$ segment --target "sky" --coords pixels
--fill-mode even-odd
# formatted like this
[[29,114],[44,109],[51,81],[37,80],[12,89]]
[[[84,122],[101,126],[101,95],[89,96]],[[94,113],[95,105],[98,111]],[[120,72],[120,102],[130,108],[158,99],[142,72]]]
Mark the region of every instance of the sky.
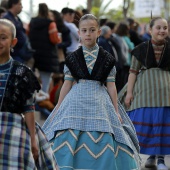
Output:
[[[38,9],[38,4],[41,3],[47,3],[47,4],[49,8],[49,9],[56,10],[60,12],[62,8],[66,7],[66,6],[74,9],[79,6],[81,5],[82,6],[85,8],[87,7],[86,4],[87,0],[32,0],[33,4],[33,8],[35,14],[36,13],[35,11],[39,10]],[[29,17],[27,13],[26,15],[26,12],[29,13],[30,7],[30,0],[22,0],[23,10],[23,11],[20,15],[21,19],[26,22],[27,22]],[[115,9],[119,7],[121,4],[122,6],[123,0],[112,0],[112,2],[110,4],[108,9],[114,8]],[[109,0],[104,0],[105,3],[109,2]]]

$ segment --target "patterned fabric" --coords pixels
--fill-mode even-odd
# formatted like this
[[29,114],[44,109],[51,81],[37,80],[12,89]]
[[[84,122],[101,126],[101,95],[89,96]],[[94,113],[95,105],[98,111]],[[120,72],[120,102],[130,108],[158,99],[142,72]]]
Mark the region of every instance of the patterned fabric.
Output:
[[[5,112],[20,113],[22,113],[26,111],[27,110],[23,110],[29,107],[24,107],[26,103],[27,104],[30,105],[30,102],[26,101],[29,100],[33,97],[34,92],[37,90],[37,91],[41,88],[39,83],[37,79],[31,69],[24,65],[14,60],[13,59],[12,64],[11,73],[7,82],[7,83],[4,96],[1,110]],[[30,110],[34,110],[33,106],[30,106]]]
[[[114,66],[112,70],[110,72],[107,78],[106,82],[115,82],[116,67]],[[65,78],[64,77],[65,80],[74,81],[74,78],[72,76],[70,71],[67,66],[64,66],[64,70]]]
[[5,88],[7,79],[9,75],[11,62],[12,58],[9,59],[11,60],[9,60],[4,64],[0,64],[0,81],[1,79],[0,86],[0,104],[2,102],[2,98],[4,93]]
[[123,120],[123,125],[119,121],[111,100],[110,96],[109,96],[105,86],[101,86],[100,82],[87,80],[80,80],[80,82],[74,85],[61,104],[58,110],[54,109],[43,125],[43,129],[48,139],[51,140],[54,136],[56,131],[67,129],[74,129],[84,131],[93,131],[108,132],[114,134],[115,140],[128,146],[135,152],[139,151],[139,147],[138,142],[134,128],[122,105],[118,103],[119,114],[120,113]]
[[158,46],[154,44],[153,45],[154,52],[155,54],[156,62],[159,63],[161,57],[162,51],[164,47],[164,45]]
[[170,50],[170,43],[169,41],[165,42],[165,44],[161,54],[161,58],[159,63],[158,64],[155,57],[155,53],[151,41],[146,41],[137,46],[134,50],[132,50],[131,54],[137,58],[137,60],[141,62],[143,66],[144,66],[148,69],[153,68],[160,68],[164,70],[170,70],[170,60],[169,56]]
[[[2,64],[0,66],[0,103],[2,102],[2,98],[5,96],[3,96],[5,91],[7,80],[11,74],[11,68],[13,60],[11,57],[7,62],[8,63]],[[27,100],[26,101],[23,107],[23,113],[30,112],[34,111],[35,110],[34,105],[34,99],[33,95]]]
[[47,139],[40,126],[36,123],[36,135],[39,151],[39,153],[38,162],[36,162],[36,166],[38,170],[59,170],[57,163],[57,162],[54,155],[52,150],[47,140]]
[[[132,63],[130,69],[130,73],[138,74],[140,70],[147,69],[146,67],[142,65],[142,63],[133,56],[132,57]],[[159,62],[162,56],[161,56],[163,48],[164,48],[164,45],[160,45],[162,46],[158,45],[152,44],[154,52],[155,58],[158,65],[159,63]]]
[[[93,47],[94,48],[88,49],[87,48],[83,46],[82,49],[83,47],[83,52],[87,67],[90,74],[91,74],[92,71],[98,55],[98,52],[99,48],[97,44]],[[67,66],[64,67],[64,72],[65,76],[64,79],[67,80],[74,81],[74,79],[69,70]],[[115,77],[113,75],[115,71],[116,73],[116,69],[115,67],[111,70],[110,74],[109,74],[107,79],[106,82],[115,82]]]
[[[99,48],[97,44],[95,45],[97,46],[92,47],[94,48],[88,49],[87,48],[83,46],[83,51],[87,67],[90,74],[91,74],[92,71],[98,55],[98,52]],[[116,70],[115,66],[111,71],[107,78],[106,82],[115,82],[115,78],[116,77],[112,76],[112,73],[116,71]]]
[[129,72],[132,73],[136,74],[137,75],[140,71],[144,69],[145,71],[146,69],[146,67],[144,66],[142,66],[141,62],[137,60],[133,55],[132,58],[130,69]]
[[89,73],[86,62],[84,56],[83,51],[81,46],[80,48],[66,57],[66,64],[75,80],[78,82],[79,79],[84,79],[100,81],[102,85],[103,84],[105,83],[108,76],[110,72],[113,68],[115,64],[115,59],[111,54],[106,51],[101,47],[99,49],[98,55],[92,71],[93,72]]
[[[169,64],[169,59],[166,61],[167,58],[169,58],[169,53],[167,54],[169,47],[163,48],[162,55],[160,59],[159,63],[157,63],[155,58],[155,54],[153,52],[152,56],[148,56],[148,65],[143,66],[142,61],[138,61],[134,56],[132,60],[131,72],[136,71],[137,77],[133,90],[133,96],[134,98],[131,104],[130,108],[127,109],[130,117],[136,129],[141,148],[140,152],[144,154],[155,155],[163,155],[170,154],[169,143],[170,132],[169,128],[170,124],[169,118],[170,108],[170,88],[169,84],[170,80],[170,71],[165,71],[170,69]],[[124,104],[124,100],[126,95],[127,85],[126,85],[119,94],[119,98],[122,104]],[[147,47],[142,50],[146,51]],[[148,68],[144,66],[149,66],[149,70]],[[165,65],[169,68],[167,70]],[[153,63],[151,62],[153,58]]]
[[98,54],[98,52],[99,48],[97,44],[93,47],[94,48],[89,49],[83,46],[82,49],[83,47],[83,52],[87,67],[90,74],[91,74],[93,68],[97,58]]
[[66,65],[64,67],[64,73],[65,77],[64,75],[64,80],[68,80],[73,82],[74,80],[73,75],[72,77],[71,73]]
[[[118,164],[122,164],[121,162],[124,158],[127,162],[127,166],[131,167],[129,169],[136,169],[140,167],[139,148],[138,142],[134,128],[124,109],[118,101],[118,109],[124,123],[120,122],[110,97],[106,88],[103,84],[106,80],[108,76],[115,78],[116,70],[114,66],[115,59],[101,48],[100,47],[98,57],[93,56],[96,60],[93,67],[93,61],[89,59],[89,62],[85,61],[82,49],[80,49],[67,59],[67,67],[65,67],[65,75],[74,76],[75,79],[79,81],[73,85],[71,89],[62,102],[58,110],[55,108],[45,122],[43,126],[43,129],[48,139],[54,142],[53,148],[57,159],[59,157],[59,164],[63,170],[83,169],[104,170],[108,165],[108,159],[110,162],[110,155],[113,160],[112,164],[108,170],[118,168]],[[119,148],[120,145],[125,152],[119,152],[120,158],[116,159],[113,150]],[[101,138],[101,141],[97,145],[90,141],[93,138]],[[101,159],[107,162],[101,166]],[[89,51],[84,51],[86,61],[87,59],[85,52],[89,55]],[[93,158],[86,151],[92,152]],[[91,145],[94,146],[90,149],[86,148]],[[77,64],[76,69],[74,64],[76,60]],[[87,133],[91,138],[91,139],[87,137]],[[87,149],[85,150],[81,147],[82,146]],[[107,149],[108,145],[111,151]],[[63,134],[59,135],[63,130]],[[77,155],[75,152],[79,150]],[[88,64],[89,68],[86,68]],[[99,153],[97,157],[95,155]],[[71,132],[71,137],[69,132]],[[106,140],[109,139],[109,142]]]
[[170,138],[170,118],[169,120],[170,114],[170,107],[152,108],[144,107],[146,108],[141,108],[133,110],[128,112],[128,114],[134,125],[138,136],[140,147],[140,153],[150,155],[169,155],[170,153],[170,142],[169,144]]
[[123,144],[116,142],[113,134],[109,133],[97,132],[88,132],[76,130],[69,129],[67,130],[63,130],[56,133],[54,138],[50,141],[53,150],[58,162],[60,169],[69,170],[85,169],[102,170],[139,170],[138,166],[135,161],[133,152],[130,148]]
[[[92,70],[95,62],[97,58],[99,48],[97,44],[93,47],[94,48],[88,49],[87,48],[83,46],[83,50],[84,56],[86,63],[89,73],[91,73]],[[65,74],[65,78],[63,79],[67,80],[74,81],[74,79],[71,75],[71,73],[69,74]],[[66,65],[65,67],[67,67]]]
[[[146,67],[142,65],[140,61],[138,60],[133,56],[132,57],[132,62],[130,70],[130,73],[139,73],[140,70],[145,69],[146,69]],[[160,60],[162,56],[161,56],[162,54],[163,49],[164,51],[164,46],[166,45],[162,44],[164,45],[157,45],[152,43],[153,48],[155,57],[157,64],[160,64],[158,63],[162,60]]]
[[[170,106],[170,97],[169,99],[170,93],[170,88],[169,84],[170,80],[170,72],[168,71],[161,70],[160,68],[150,68],[152,69],[143,70],[138,74],[136,83],[135,84],[133,92],[134,98],[133,102],[131,104],[130,108],[128,108],[128,112],[129,111],[143,107],[166,107]],[[125,108],[124,101],[126,95],[127,85],[126,85],[121,91],[118,96],[119,96],[119,99],[124,106]]]
[[1,137],[0,144],[0,169],[5,170],[20,170],[18,169],[27,170],[57,170],[57,167],[55,159],[52,151],[43,133],[39,127],[40,126],[36,125],[36,136],[37,142],[39,146],[39,155],[38,162],[35,164],[31,150],[31,143],[29,134],[23,118],[20,115],[7,112],[0,112],[0,139]]

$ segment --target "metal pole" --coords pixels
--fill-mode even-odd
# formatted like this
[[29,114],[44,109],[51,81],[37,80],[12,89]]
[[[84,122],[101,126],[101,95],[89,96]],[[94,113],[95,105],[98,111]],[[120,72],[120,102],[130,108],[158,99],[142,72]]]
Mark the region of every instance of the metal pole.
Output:
[[30,13],[29,11],[30,15],[30,19],[32,17],[33,13],[33,0],[30,0],[30,11],[29,9]]
[[92,0],[87,0],[87,8],[90,13],[92,6]]
[[165,10],[164,15],[165,19],[169,20],[169,16],[170,4],[170,0],[164,0],[164,4]]

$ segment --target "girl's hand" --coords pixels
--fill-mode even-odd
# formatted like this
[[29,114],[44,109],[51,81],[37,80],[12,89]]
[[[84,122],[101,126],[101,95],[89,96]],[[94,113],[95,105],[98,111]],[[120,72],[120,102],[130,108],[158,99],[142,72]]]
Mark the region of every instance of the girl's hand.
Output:
[[131,104],[131,102],[132,102],[134,98],[133,99],[133,94],[131,93],[127,93],[125,100],[125,104],[127,108],[129,108]]
[[38,147],[36,141],[34,140],[35,141],[31,141],[31,146],[33,157],[35,161],[38,159]]

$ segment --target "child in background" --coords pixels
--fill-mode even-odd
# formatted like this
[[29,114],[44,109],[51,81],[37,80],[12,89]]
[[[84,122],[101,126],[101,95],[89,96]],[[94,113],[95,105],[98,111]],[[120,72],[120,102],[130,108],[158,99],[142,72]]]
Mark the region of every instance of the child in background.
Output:
[[50,142],[60,168],[65,170],[74,169],[113,170],[133,170],[131,169],[139,170],[139,154],[138,141],[133,126],[124,109],[117,100],[117,94],[115,86],[115,76],[116,72],[115,67],[115,59],[112,55],[101,48],[95,43],[100,34],[99,24],[97,18],[91,14],[86,14],[79,20],[79,35],[83,46],[68,56],[66,57],[65,80],[61,90],[58,102],[55,108],[43,125],[43,129],[47,137]]
[[56,105],[58,101],[61,88],[63,84],[64,79],[64,75],[62,74],[53,73],[51,76],[51,81],[49,86],[49,90],[50,100],[54,105]]

